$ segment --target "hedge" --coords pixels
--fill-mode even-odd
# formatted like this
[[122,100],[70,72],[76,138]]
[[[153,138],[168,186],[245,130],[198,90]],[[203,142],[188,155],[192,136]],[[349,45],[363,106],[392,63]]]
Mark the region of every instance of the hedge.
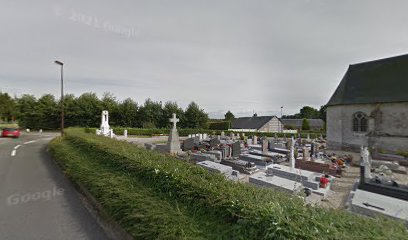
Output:
[[[95,162],[103,167],[83,166],[87,173],[93,175],[89,180],[86,173],[77,175],[76,169],[67,169],[66,174],[76,176],[75,180],[84,182],[92,186],[96,185],[92,192],[97,200],[101,201],[102,206],[111,207],[109,211],[120,224],[134,236],[150,237],[159,238],[161,230],[154,226],[163,219],[163,224],[172,224],[172,212],[167,213],[163,212],[155,218],[147,213],[137,214],[136,210],[142,207],[136,204],[129,204],[127,196],[139,191],[138,187],[123,186],[119,184],[113,184],[111,196],[104,194],[106,190],[104,185],[99,181],[107,181],[104,174],[123,173],[114,176],[122,176],[125,180],[132,181],[149,190],[149,198],[154,191],[160,199],[166,199],[166,202],[176,202],[178,207],[187,214],[200,214],[205,221],[210,216],[214,217],[208,224],[216,222],[219,228],[209,225],[207,230],[193,232],[187,223],[184,230],[182,225],[177,225],[181,230],[176,233],[185,232],[192,235],[181,237],[167,232],[165,238],[171,239],[184,238],[200,238],[198,236],[216,234],[209,238],[230,239],[346,239],[406,239],[407,231],[403,223],[384,218],[370,218],[359,216],[340,210],[326,209],[305,205],[301,199],[296,196],[268,189],[257,188],[251,185],[229,181],[219,174],[211,173],[199,167],[172,157],[138,148],[131,144],[71,129],[67,131],[63,141],[57,139],[51,143],[51,152],[63,167],[65,162],[73,161],[77,156],[65,156],[72,151],[89,157],[78,158],[75,164],[80,165],[90,161]],[[141,229],[133,226],[138,225],[142,222],[149,225]],[[58,151],[66,145],[70,145],[71,149]],[[174,222],[178,223],[179,218],[174,217]]]
[[[168,135],[171,129],[160,129],[154,128],[150,129],[144,128],[133,128],[113,127],[114,133],[118,135],[123,135],[125,129],[127,129],[129,135],[149,136],[162,135]],[[178,129],[179,135],[182,136],[188,136],[189,134],[206,133],[210,135],[221,135],[222,130],[197,129]],[[292,136],[296,138],[299,134],[281,133],[276,133],[254,132],[244,132],[245,136],[253,136],[255,135],[259,137],[264,137],[262,136],[270,137],[274,137],[275,135],[280,138],[286,136],[288,139]],[[325,133],[312,131],[303,131],[300,133],[302,138],[307,138],[308,133],[311,138],[316,138],[321,136],[325,137],[326,135]],[[95,133],[96,128],[85,128],[86,133]],[[223,131],[227,136],[234,131]]]

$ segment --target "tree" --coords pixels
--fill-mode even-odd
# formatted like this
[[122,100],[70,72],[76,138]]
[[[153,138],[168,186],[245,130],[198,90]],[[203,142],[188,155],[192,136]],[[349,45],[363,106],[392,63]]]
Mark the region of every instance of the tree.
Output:
[[137,103],[130,98],[128,98],[121,102],[118,106],[118,110],[117,108],[119,118],[117,122],[118,125],[126,127],[137,127],[138,125],[138,107]]
[[188,106],[185,112],[185,121],[184,126],[188,128],[207,128],[208,116],[208,114],[204,112],[204,110],[199,108],[199,107],[195,102],[191,102]]
[[[80,126],[80,121],[77,116],[78,112],[79,112],[79,108],[77,104],[77,98],[72,94],[65,94],[64,97],[64,127]],[[59,107],[60,109],[60,104]]]
[[36,111],[37,100],[33,95],[29,95],[25,94],[18,99],[17,100],[17,108],[19,113],[20,113],[18,117],[19,125],[20,127],[31,128],[36,128],[38,125],[38,119]]
[[169,120],[171,117],[172,119],[172,114],[175,113],[176,114],[178,119],[180,119],[180,124],[177,126],[183,127],[183,125],[185,122],[184,112],[183,109],[178,106],[176,102],[173,102],[169,101],[165,103],[163,109],[163,116],[162,121],[160,125],[160,127],[165,128],[169,128],[173,125],[172,124]]
[[104,92],[101,101],[102,110],[107,110],[109,113],[109,121],[110,125],[114,126],[119,125],[120,119],[120,117],[118,111],[118,102],[113,94],[108,92]]
[[102,103],[101,102],[95,93],[91,93],[89,92],[87,93],[83,93],[77,100],[78,110],[77,114],[78,122],[78,126],[87,127],[99,127],[101,120],[101,113],[103,109]]
[[43,129],[58,129],[60,126],[60,116],[59,105],[56,101],[54,96],[50,94],[46,94],[39,98],[35,107],[36,114],[37,120],[37,124],[36,128]]
[[300,118],[313,119],[319,118],[320,116],[320,114],[318,110],[312,107],[308,106],[304,106],[301,110],[300,108]]
[[327,105],[323,105],[320,107],[319,114],[319,118],[325,121],[326,123],[326,121]]
[[9,93],[1,93],[0,91],[0,120],[3,120],[7,122],[14,119],[17,113],[16,110],[16,104],[14,99],[7,94]]
[[302,130],[310,130],[310,128],[309,121],[305,118],[303,118],[302,125]]
[[225,120],[227,121],[231,121],[235,119],[235,118],[234,114],[230,111],[229,111],[223,116],[225,116]]
[[160,127],[160,123],[161,123],[163,118],[163,114],[162,103],[160,102],[154,102],[149,98],[145,101],[144,105],[139,108],[138,114],[140,118],[140,122],[141,126],[139,127],[147,128],[151,128]]

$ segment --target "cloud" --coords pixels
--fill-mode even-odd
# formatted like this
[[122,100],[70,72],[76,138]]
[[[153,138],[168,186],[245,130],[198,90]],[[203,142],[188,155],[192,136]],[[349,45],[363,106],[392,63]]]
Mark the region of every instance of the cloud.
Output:
[[34,2],[3,1],[0,11],[0,39],[0,60],[1,68],[0,85],[12,93],[31,93],[38,96],[46,93],[59,94],[59,68],[52,62],[57,59],[65,62],[66,91],[79,95],[86,91],[93,91],[100,95],[107,91],[114,93],[119,99],[130,97],[141,103],[147,98],[164,101],[176,101],[183,107],[194,100],[208,112],[221,117],[228,109],[238,114],[252,115],[253,111],[266,114],[280,115],[280,106],[284,106],[285,115],[295,113],[304,105],[318,107],[326,103],[337,86],[349,64],[406,53],[408,48],[408,33],[406,29],[408,2],[394,0],[392,4],[381,0],[340,1],[273,1],[261,0],[253,2],[244,0],[198,1],[177,0],[173,1],[135,1],[125,0],[120,3],[109,1],[59,1],[43,0]]

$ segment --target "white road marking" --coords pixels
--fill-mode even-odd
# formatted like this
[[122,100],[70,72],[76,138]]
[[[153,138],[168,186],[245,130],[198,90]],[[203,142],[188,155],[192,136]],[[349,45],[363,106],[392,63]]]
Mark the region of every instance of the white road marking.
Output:
[[29,141],[24,143],[24,144],[28,144],[36,142],[36,140],[33,140]]
[[11,155],[11,156],[15,156],[16,154],[16,150],[12,150]]
[[18,145],[13,148],[16,150],[20,147],[22,146],[20,145]]

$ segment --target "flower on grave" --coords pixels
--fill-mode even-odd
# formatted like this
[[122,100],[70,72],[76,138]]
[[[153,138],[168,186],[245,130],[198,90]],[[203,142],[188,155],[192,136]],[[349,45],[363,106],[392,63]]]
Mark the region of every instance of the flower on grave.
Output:
[[158,174],[160,170],[158,169],[156,169],[154,170],[156,174]]

